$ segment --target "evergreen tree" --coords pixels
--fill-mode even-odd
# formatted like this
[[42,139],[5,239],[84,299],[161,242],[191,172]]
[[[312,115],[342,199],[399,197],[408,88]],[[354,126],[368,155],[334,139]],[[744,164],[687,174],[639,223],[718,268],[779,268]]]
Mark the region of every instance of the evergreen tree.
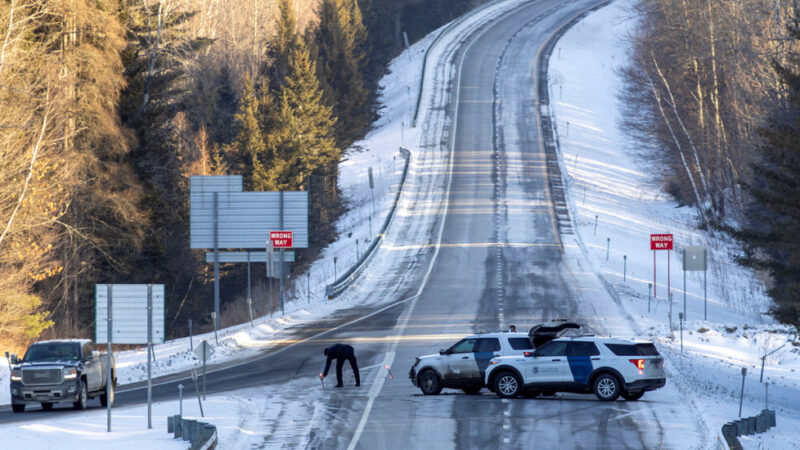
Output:
[[[800,325],[800,241],[796,238],[800,230],[800,132],[800,57],[789,57],[787,66],[774,62],[775,69],[788,88],[794,108],[790,112],[790,120],[774,120],[768,129],[761,129],[760,133],[766,142],[760,151],[761,162],[754,166],[754,180],[746,188],[757,203],[752,207],[747,229],[736,234],[750,246],[744,264],[766,270],[774,283],[769,292],[776,304],[773,313],[780,321]],[[800,40],[800,28],[790,26],[790,33],[795,40]]]
[[340,158],[340,151],[337,147],[333,135],[336,121],[330,108],[324,104],[314,64],[305,45],[299,44],[291,56],[289,75],[280,91],[275,119],[275,125],[269,133],[267,141],[267,154],[271,159],[271,166],[264,169],[275,172],[276,188],[282,190],[299,190],[305,188],[308,176],[314,171],[332,164],[337,164]]
[[300,43],[300,40],[297,29],[297,22],[295,12],[291,4],[290,0],[278,0],[279,14],[277,24],[277,34],[269,49],[268,55],[271,63],[269,75],[272,91],[277,91],[283,86],[284,82],[290,71],[290,58]]
[[365,31],[357,3],[353,0],[323,0],[320,10],[320,22],[314,37],[314,47],[317,59],[319,78],[324,89],[326,103],[333,106],[334,113],[339,119],[336,129],[337,140],[342,145],[346,145],[362,135],[371,118],[369,91],[365,87],[359,64],[363,59],[361,53]]
[[234,162],[233,166],[239,173],[250,173],[252,169],[252,163],[255,158],[263,157],[266,149],[261,124],[259,120],[259,99],[256,95],[256,89],[248,76],[245,81],[240,100],[238,111],[235,115],[235,127],[237,132],[235,140],[227,149],[226,153],[229,159]]

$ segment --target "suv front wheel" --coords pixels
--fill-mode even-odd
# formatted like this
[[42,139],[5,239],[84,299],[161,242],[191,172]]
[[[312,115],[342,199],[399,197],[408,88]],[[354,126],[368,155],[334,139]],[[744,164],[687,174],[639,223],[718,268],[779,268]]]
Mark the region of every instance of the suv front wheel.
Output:
[[594,392],[598,399],[602,401],[613,401],[617,399],[621,392],[620,383],[617,377],[610,373],[603,373],[597,377],[594,383]]
[[494,380],[493,387],[495,392],[502,398],[513,398],[520,394],[521,383],[518,376],[512,372],[506,371],[497,375]]
[[438,395],[442,389],[441,381],[437,373],[431,369],[427,369],[418,374],[418,383],[421,390],[425,395]]

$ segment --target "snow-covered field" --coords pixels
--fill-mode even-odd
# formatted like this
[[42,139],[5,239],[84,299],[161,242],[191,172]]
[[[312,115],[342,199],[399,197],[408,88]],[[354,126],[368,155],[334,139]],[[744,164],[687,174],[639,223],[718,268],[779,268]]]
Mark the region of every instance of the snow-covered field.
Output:
[[[587,17],[565,34],[553,50],[549,75],[552,110],[557,123],[561,165],[568,187],[568,199],[580,249],[567,249],[578,260],[585,257],[632,323],[639,336],[654,340],[667,358],[669,385],[664,393],[694,404],[713,440],[724,423],[737,418],[742,380],[741,369],[747,367],[742,416],[753,416],[766,406],[766,386],[759,382],[762,354],[783,347],[766,359],[764,381],[769,383],[769,407],[777,410],[777,427],[762,435],[740,438],[746,448],[797,448],[796,436],[800,420],[800,341],[794,328],[778,325],[765,313],[771,304],[760,282],[752,273],[736,265],[733,260],[738,244],[722,236],[696,231],[695,209],[679,206],[658,188],[645,164],[633,156],[636,146],[619,127],[620,105],[617,95],[624,87],[617,72],[629,59],[626,35],[636,21],[629,12],[635,0],[621,0]],[[704,321],[703,272],[688,272],[684,291],[680,249],[690,244],[707,246],[710,263],[708,273],[708,321]],[[649,234],[672,233],[675,238],[675,252],[659,251],[656,257],[657,298],[651,299],[648,313],[649,285],[653,280],[653,255],[649,243]],[[667,272],[667,257],[671,257],[672,328],[670,332]],[[678,314],[683,311],[684,294],[686,301],[682,356]]]
[[[777,410],[778,427],[762,435],[740,438],[746,448],[797,448],[793,440],[800,425],[800,342],[794,330],[778,325],[764,313],[770,304],[758,279],[732,262],[736,243],[694,230],[694,210],[677,207],[648,177],[645,165],[630,155],[635,146],[618,127],[618,93],[622,86],[616,71],[628,58],[625,35],[636,19],[627,15],[633,0],[620,0],[586,18],[565,34],[554,49],[550,64],[551,109],[558,128],[562,164],[576,236],[565,246],[566,258],[600,277],[624,313],[622,317],[639,336],[655,340],[667,359],[669,386],[652,394],[654,400],[691,402],[704,423],[698,425],[708,433],[707,447],[715,447],[721,424],[738,417],[741,367],[748,367],[742,416],[756,415],[765,405],[765,387],[758,379],[763,352],[785,346],[767,358],[764,377],[769,383],[769,406]],[[332,301],[324,300],[324,285],[334,280],[333,256],[337,257],[337,271],[340,275],[369,244],[370,236],[377,232],[390,205],[402,165],[398,147],[405,144],[412,152],[412,173],[431,157],[415,147],[421,140],[422,127],[410,129],[424,52],[436,35],[436,31],[394,60],[383,85],[381,117],[365,140],[358,143],[341,166],[340,184],[352,209],[338,223],[341,235],[310,268],[310,277],[300,276],[285,317],[265,317],[220,331],[211,364],[247,357],[284,339],[283,330],[328,316],[336,310],[379,300],[361,294],[381,284],[377,273],[403,252],[387,252],[354,291]],[[105,433],[105,410],[95,410],[61,419],[1,426],[7,437],[26,448],[58,448],[92,441],[105,448],[129,448],[132,441],[154,448],[186,448],[166,434],[166,416],[178,413],[178,402],[154,403],[153,430],[146,430],[146,407],[114,408],[114,433]],[[295,426],[275,432],[296,438],[307,435],[317,412],[303,395],[285,399],[278,387],[266,387],[210,396],[204,406],[208,421],[218,426],[221,448],[237,448],[257,443],[276,420],[268,411],[290,411]],[[686,282],[687,313],[681,356],[677,315],[683,308],[683,288],[679,249],[686,245],[704,245],[709,248],[708,297],[708,321],[703,320],[703,273],[690,272]],[[186,371],[199,364],[189,347],[188,337],[155,346],[154,376]],[[648,246],[650,233],[674,233],[677,251],[671,253],[674,332],[670,332],[667,293],[666,251],[657,254],[657,296],[648,303],[648,284],[653,282],[653,255]],[[146,376],[146,354],[143,350],[122,352],[117,355],[120,383],[142,381]],[[318,379],[291,381],[294,393],[315,387]],[[196,398],[183,399],[185,416],[199,416]],[[441,52],[462,36],[457,29],[436,46]],[[375,176],[375,213],[366,172],[371,165]],[[8,386],[8,366],[0,363],[0,386]],[[513,0],[485,10],[484,17],[518,1]],[[203,338],[214,345],[214,334],[194,336],[195,347]],[[8,391],[1,389],[0,404],[9,404]],[[426,83],[426,93],[442,87]],[[269,408],[268,402],[285,404],[283,408]]]

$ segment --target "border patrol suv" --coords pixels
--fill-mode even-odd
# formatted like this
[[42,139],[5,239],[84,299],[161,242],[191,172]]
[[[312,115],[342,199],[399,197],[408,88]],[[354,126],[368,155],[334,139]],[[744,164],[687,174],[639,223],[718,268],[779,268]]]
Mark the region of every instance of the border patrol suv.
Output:
[[425,395],[438,395],[443,388],[461,389],[468,394],[477,394],[484,385],[484,372],[488,366],[491,359],[500,356],[517,355],[521,356],[526,352],[530,353],[534,350],[531,340],[527,334],[518,332],[497,332],[495,333],[485,333],[468,336],[447,349],[440,350],[438,355],[429,355],[418,357],[411,369],[409,375],[413,384],[421,389]]
[[649,342],[587,336],[557,338],[541,346],[531,353],[520,356],[499,357],[492,359],[485,375],[485,384],[502,398],[512,398],[521,394],[532,398],[542,393],[564,392],[593,393],[602,401],[615,401],[620,395],[627,400],[638,400],[645,392],[663,387],[666,382],[663,359],[653,343]]

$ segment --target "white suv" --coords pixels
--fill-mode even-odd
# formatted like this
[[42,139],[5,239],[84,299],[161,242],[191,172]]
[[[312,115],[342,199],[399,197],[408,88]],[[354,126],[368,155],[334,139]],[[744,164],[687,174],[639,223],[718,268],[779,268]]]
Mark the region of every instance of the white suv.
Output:
[[522,355],[533,352],[533,346],[528,334],[517,332],[499,332],[495,333],[485,333],[468,336],[447,349],[440,350],[438,354],[417,357],[410,371],[409,375],[413,384],[421,389],[425,395],[438,395],[443,388],[461,389],[467,394],[477,394],[484,385],[484,372],[489,365],[491,359],[499,356]]
[[666,383],[664,362],[653,343],[649,342],[587,336],[556,338],[524,356],[510,356],[493,358],[485,374],[485,384],[501,397],[512,398],[521,394],[532,398],[540,394],[551,395],[555,392],[593,393],[602,401],[614,401],[621,395],[625,400],[638,400],[645,392],[663,387]]

